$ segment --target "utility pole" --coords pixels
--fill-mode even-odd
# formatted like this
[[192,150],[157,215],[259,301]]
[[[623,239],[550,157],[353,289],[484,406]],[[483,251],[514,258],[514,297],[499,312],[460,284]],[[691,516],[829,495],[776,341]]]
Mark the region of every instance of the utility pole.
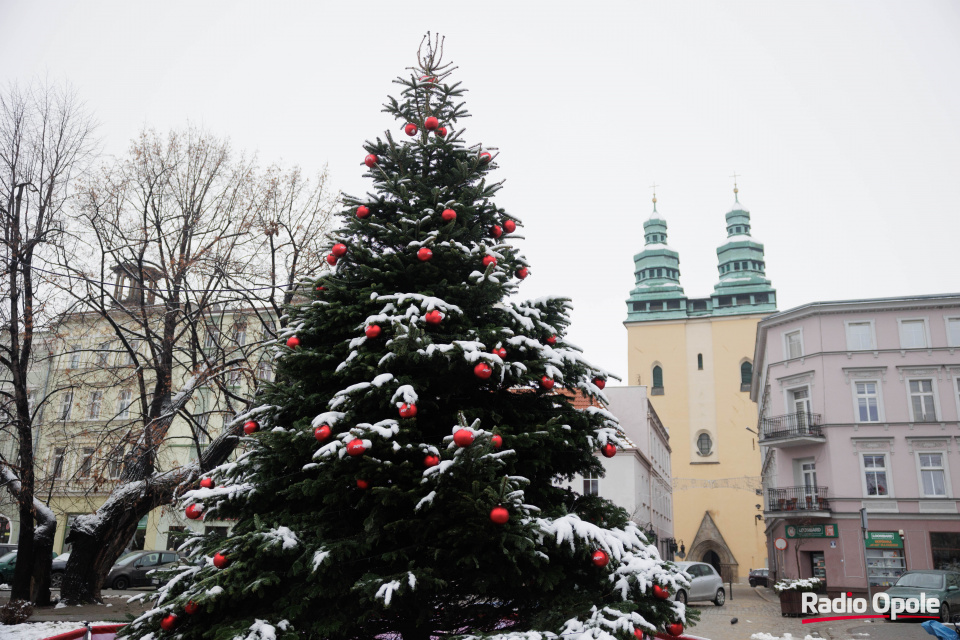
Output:
[[867,585],[868,601],[872,605],[872,592],[869,580],[869,572],[867,563],[866,548],[868,521],[867,509],[865,507],[860,509],[862,537],[863,537],[862,551],[864,563],[865,575]]

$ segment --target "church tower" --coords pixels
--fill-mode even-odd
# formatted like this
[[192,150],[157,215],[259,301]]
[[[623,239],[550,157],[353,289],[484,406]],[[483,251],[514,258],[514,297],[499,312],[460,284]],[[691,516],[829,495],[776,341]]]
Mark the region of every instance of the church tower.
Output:
[[748,399],[757,322],[776,310],[776,292],[765,275],[764,246],[752,237],[750,213],[739,202],[738,189],[734,187],[735,202],[725,217],[726,237],[717,249],[719,278],[710,296],[687,298],[680,283],[679,254],[667,245],[667,223],[656,207],[644,224],[644,248],[634,256],[635,285],[627,300],[628,362],[628,384],[649,385],[652,404],[670,433],[673,491],[674,537],[686,547],[686,560],[712,563],[727,580],[746,576],[749,569],[766,567],[764,524],[759,518],[761,458],[754,432],[757,421],[756,406]]

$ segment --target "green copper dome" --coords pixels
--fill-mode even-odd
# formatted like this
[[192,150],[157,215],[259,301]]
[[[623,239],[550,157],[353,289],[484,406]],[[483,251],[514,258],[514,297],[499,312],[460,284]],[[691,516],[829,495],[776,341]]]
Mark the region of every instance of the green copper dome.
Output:
[[735,189],[735,202],[726,216],[727,241],[717,249],[719,281],[715,286],[713,296],[716,315],[735,314],[772,311],[776,309],[775,292],[765,274],[764,246],[752,237],[749,211],[740,203]]
[[643,223],[645,242],[644,250],[634,256],[635,286],[628,299],[628,319],[640,319],[630,317],[641,313],[644,319],[659,318],[682,317],[686,315],[686,299],[679,281],[679,254],[667,244],[667,222],[657,210],[655,197],[653,198],[654,208],[648,219]]

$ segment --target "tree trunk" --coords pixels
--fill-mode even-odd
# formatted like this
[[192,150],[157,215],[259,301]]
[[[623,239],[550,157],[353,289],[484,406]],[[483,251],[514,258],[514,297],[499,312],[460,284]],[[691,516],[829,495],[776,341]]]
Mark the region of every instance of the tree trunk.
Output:
[[33,547],[34,555],[34,560],[30,577],[30,583],[31,601],[38,606],[48,606],[52,604],[50,586],[52,553],[56,528],[56,520],[51,523],[41,521],[35,530]]
[[34,513],[32,507],[32,501],[22,500],[18,495],[19,505],[20,531],[19,533],[17,555],[18,559],[15,568],[10,600],[31,600],[31,576],[35,558],[34,547]]

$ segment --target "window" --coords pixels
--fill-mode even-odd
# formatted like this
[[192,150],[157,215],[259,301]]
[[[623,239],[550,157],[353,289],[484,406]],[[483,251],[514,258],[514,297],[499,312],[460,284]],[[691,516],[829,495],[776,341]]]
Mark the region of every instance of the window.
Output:
[[69,368],[74,369],[80,368],[81,362],[81,344],[75,344],[71,346],[71,353],[69,361]]
[[140,341],[129,341],[129,350],[125,350],[119,357],[122,365],[134,365],[134,354],[139,352]]
[[712,452],[712,441],[709,434],[703,433],[698,436],[697,445],[699,455],[704,456],[709,456]]
[[130,408],[132,404],[132,391],[129,389],[124,389],[119,392],[117,404],[118,412],[117,417],[121,419],[128,419],[130,416]]
[[664,385],[663,384],[663,377],[662,368],[658,365],[653,368],[652,372],[653,384],[653,388],[662,390]]
[[98,390],[91,393],[90,398],[87,415],[87,419],[92,420],[99,419],[101,410],[104,392],[102,390]]
[[743,362],[740,367],[741,391],[749,391],[752,381],[752,376],[753,372],[752,367],[752,363],[748,362]]
[[592,473],[588,473],[583,476],[583,495],[595,496],[599,496],[599,476]]
[[703,356],[702,354],[698,354],[697,356],[698,370],[703,370]]
[[886,454],[864,454],[863,458],[864,476],[866,492],[867,496],[889,496],[887,476],[887,471],[885,462]]
[[915,422],[935,422],[937,419],[933,383],[933,379],[915,379],[908,380],[911,412],[911,420]]
[[803,356],[802,332],[799,330],[784,334],[785,356],[786,359],[798,358]]
[[802,480],[806,495],[816,495],[817,491],[817,480],[815,462],[813,461],[806,462],[802,462],[801,469]]
[[879,396],[878,385],[876,381],[856,382],[855,387],[857,422],[863,423],[880,421],[879,406]]
[[917,453],[920,473],[922,495],[925,497],[946,497],[946,474],[944,464],[943,453]]
[[261,381],[266,382],[273,382],[273,368],[271,363],[267,361],[261,361],[258,366],[258,377]]
[[953,318],[945,318],[947,338],[947,345],[953,347],[960,347],[960,318],[955,317]]
[[109,476],[112,478],[119,478],[123,467],[123,462],[125,451],[124,445],[118,445],[113,451],[110,457],[108,469]]
[[54,450],[51,465],[51,477],[55,480],[62,477],[65,460],[65,447],[56,447]]
[[81,465],[78,474],[80,478],[86,478],[90,477],[92,471],[94,450],[93,448],[84,448],[82,451]]
[[942,570],[954,571],[956,566],[960,564],[960,533],[952,532],[930,532],[930,544],[933,560],[933,569]]
[[72,390],[62,393],[58,416],[58,420],[69,420],[71,415],[73,398],[73,391]]
[[847,348],[850,350],[867,350],[874,349],[873,330],[873,326],[872,322],[849,322],[846,327],[847,339]]
[[242,370],[238,369],[234,369],[228,372],[227,379],[227,386],[232,388],[239,387],[242,381],[243,375]]
[[219,334],[218,330],[216,328],[210,327],[207,332],[204,341],[204,349],[208,351],[215,349],[217,345]]
[[104,367],[108,366],[108,361],[111,348],[111,342],[107,341],[98,345],[95,363],[96,367]]
[[911,320],[899,320],[901,348],[927,348],[926,322],[922,319],[915,319]]
[[236,346],[241,347],[245,345],[246,333],[246,326],[242,324],[237,324],[239,325],[235,325],[233,334],[232,339]]
[[209,434],[208,429],[210,414],[208,411],[195,416],[195,418],[197,425],[196,434],[197,444],[203,446],[209,443]]

